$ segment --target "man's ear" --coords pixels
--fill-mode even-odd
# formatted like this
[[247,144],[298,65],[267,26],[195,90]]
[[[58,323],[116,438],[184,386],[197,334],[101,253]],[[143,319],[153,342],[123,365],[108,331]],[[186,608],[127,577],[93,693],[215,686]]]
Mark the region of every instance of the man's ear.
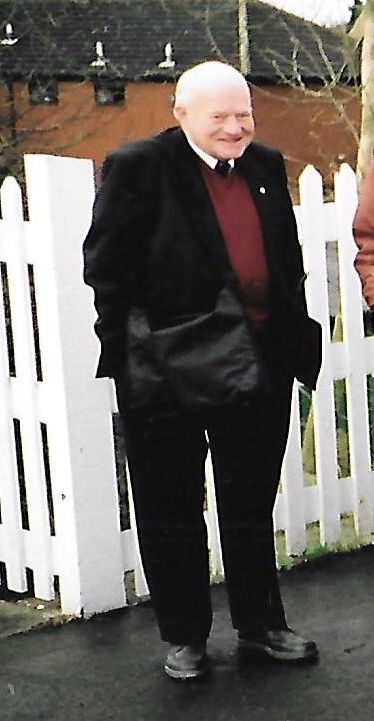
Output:
[[173,114],[176,120],[180,123],[182,122],[186,114],[186,112],[183,106],[178,106],[174,105],[173,110]]

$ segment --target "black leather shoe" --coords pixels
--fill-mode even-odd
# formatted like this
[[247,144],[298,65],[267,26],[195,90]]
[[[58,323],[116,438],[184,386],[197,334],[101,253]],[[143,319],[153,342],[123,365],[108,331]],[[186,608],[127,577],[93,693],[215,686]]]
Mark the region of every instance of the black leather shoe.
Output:
[[204,675],[208,670],[208,659],[206,651],[206,644],[186,645],[173,645],[168,654],[164,666],[165,673],[173,678],[183,680],[198,678]]
[[281,629],[279,630],[268,630],[252,636],[246,636],[239,634],[238,646],[240,650],[269,657],[277,660],[294,662],[299,661],[312,660],[318,658],[318,648],[314,641],[305,640],[290,629]]

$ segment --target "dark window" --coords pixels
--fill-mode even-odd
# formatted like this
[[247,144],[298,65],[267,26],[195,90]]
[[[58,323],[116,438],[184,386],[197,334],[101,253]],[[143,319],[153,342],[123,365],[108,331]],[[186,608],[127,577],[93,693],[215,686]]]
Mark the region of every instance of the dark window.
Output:
[[29,101],[33,104],[58,104],[58,87],[57,80],[48,78],[43,78],[39,77],[37,78],[33,78],[29,83]]
[[125,97],[125,87],[123,81],[113,80],[105,80],[102,79],[94,81],[95,101],[97,105],[120,105],[124,103]]

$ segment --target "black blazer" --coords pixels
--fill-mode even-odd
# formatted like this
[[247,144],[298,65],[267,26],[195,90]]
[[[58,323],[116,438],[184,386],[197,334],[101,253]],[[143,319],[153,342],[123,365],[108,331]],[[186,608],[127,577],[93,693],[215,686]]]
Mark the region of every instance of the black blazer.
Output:
[[[107,158],[103,167],[102,182],[94,204],[92,224],[84,243],[84,279],[94,288],[97,319],[95,330],[101,342],[101,354],[97,371],[98,376],[116,376],[125,362],[127,345],[127,324],[130,307],[144,307],[152,327],[164,327],[171,319],[187,317],[212,310],[222,287],[228,284],[239,293],[223,239],[199,166],[199,161],[180,129],[172,128],[154,137],[121,147]],[[311,387],[315,386],[321,362],[321,335],[319,325],[307,316],[303,284],[305,277],[292,204],[287,187],[287,180],[283,158],[278,151],[253,142],[238,162],[238,169],[247,181],[260,217],[270,278],[271,300],[271,332],[287,355],[290,373]]]

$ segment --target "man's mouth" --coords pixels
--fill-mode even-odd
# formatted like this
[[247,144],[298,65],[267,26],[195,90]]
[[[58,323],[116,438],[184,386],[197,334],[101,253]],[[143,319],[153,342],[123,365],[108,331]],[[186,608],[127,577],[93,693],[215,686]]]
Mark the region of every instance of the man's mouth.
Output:
[[229,138],[222,138],[223,142],[230,143],[230,144],[234,143],[238,143],[244,140],[243,136],[239,136],[241,137]]

